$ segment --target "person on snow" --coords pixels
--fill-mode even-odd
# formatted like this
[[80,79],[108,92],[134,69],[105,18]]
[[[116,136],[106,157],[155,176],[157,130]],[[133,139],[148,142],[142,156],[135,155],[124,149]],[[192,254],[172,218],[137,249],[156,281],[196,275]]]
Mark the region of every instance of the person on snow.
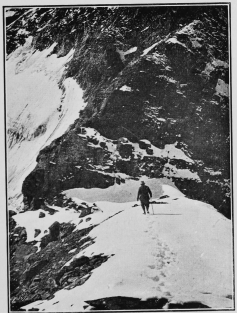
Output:
[[147,186],[146,186],[144,181],[141,181],[141,186],[139,188],[137,198],[137,202],[140,198],[141,205],[144,212],[145,215],[147,210],[147,213],[149,213],[149,201],[152,196],[152,193],[149,187]]

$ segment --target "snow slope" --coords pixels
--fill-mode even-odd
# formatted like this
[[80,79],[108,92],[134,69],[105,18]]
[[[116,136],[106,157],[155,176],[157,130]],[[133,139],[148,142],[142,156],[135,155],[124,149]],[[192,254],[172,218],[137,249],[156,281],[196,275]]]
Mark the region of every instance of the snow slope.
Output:
[[84,188],[76,188],[64,191],[64,194],[68,197],[76,197],[84,200],[85,201],[95,202],[96,201],[104,201],[115,202],[120,203],[131,202],[136,200],[138,188],[140,187],[140,181],[145,180],[151,189],[153,194],[153,198],[159,197],[162,193],[162,188],[161,186],[162,182],[168,182],[168,179],[146,179],[146,177],[142,177],[139,181],[127,179],[125,184],[119,184],[121,185],[115,184],[105,189],[97,188],[88,189]]
[[[74,51],[72,50],[64,57],[58,58],[52,51],[56,44],[42,51],[37,51],[31,46],[32,38],[30,36],[24,46],[20,47],[9,56],[6,65],[6,83],[7,127],[9,132],[8,137],[8,183],[9,197],[14,198],[12,202],[10,200],[11,208],[20,204],[22,183],[25,178],[34,168],[36,164],[36,157],[41,149],[63,134],[79,115],[79,111],[86,106],[82,98],[83,93],[81,89],[74,79],[68,78],[63,82],[63,86],[60,90],[59,83],[67,63],[72,58]],[[19,140],[16,140],[16,135],[12,137],[12,133],[17,134]],[[14,201],[17,195],[19,201]]]
[[134,297],[144,299],[155,297],[159,298],[164,297],[171,303],[194,301],[198,301],[212,308],[233,308],[231,297],[233,293],[232,279],[233,275],[232,268],[232,227],[231,222],[220,214],[211,206],[198,201],[188,199],[180,192],[171,186],[162,185],[163,193],[170,196],[162,200],[163,204],[153,204],[154,214],[143,215],[140,206],[132,207],[135,202],[118,203],[103,201],[96,203],[104,212],[99,212],[94,215],[107,216],[109,211],[113,214],[112,218],[106,219],[91,231],[90,235],[95,242],[73,258],[84,255],[90,256],[102,253],[111,257],[99,267],[93,270],[91,277],[82,285],[70,290],[61,290],[55,293],[55,297],[51,300],[37,301],[23,307],[26,309],[37,308],[41,311],[68,311],[82,311],[86,305],[84,301],[116,296]]

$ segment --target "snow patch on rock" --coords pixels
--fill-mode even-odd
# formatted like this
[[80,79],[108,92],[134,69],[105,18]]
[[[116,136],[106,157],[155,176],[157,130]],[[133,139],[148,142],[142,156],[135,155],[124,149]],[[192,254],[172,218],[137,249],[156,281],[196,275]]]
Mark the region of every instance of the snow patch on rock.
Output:
[[229,97],[229,85],[224,82],[223,80],[219,79],[218,80],[215,90],[216,88],[216,94],[219,95]]
[[8,9],[6,9],[5,12],[5,18],[15,15],[16,12],[12,11]]
[[198,25],[202,24],[202,22],[198,20],[194,20],[193,22],[185,26],[180,30],[176,33],[179,34],[194,35],[196,35],[196,29],[194,29],[198,27]]
[[200,178],[196,172],[194,173],[193,173],[188,169],[177,169],[177,167],[168,163],[167,162],[164,166],[162,173],[167,177],[175,177],[184,179],[188,179],[195,180],[199,182],[201,182]]
[[123,91],[131,92],[132,90],[132,88],[128,86],[125,85],[121,87],[120,90]]

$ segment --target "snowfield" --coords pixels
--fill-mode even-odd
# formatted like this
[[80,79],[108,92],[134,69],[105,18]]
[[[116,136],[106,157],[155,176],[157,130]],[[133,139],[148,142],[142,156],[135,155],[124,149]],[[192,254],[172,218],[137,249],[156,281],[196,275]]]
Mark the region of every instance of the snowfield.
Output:
[[[214,309],[233,308],[233,301],[230,297],[233,293],[232,250],[232,228],[231,221],[222,216],[211,206],[198,201],[188,199],[182,193],[172,186],[162,184],[162,194],[169,196],[160,200],[161,204],[153,204],[154,215],[150,207],[150,215],[144,215],[140,206],[132,207],[137,202],[130,202],[118,203],[99,200],[96,204],[104,211],[94,213],[90,223],[100,224],[90,232],[90,236],[94,239],[95,243],[85,249],[69,261],[84,255],[89,257],[101,253],[111,257],[99,267],[93,270],[91,277],[82,285],[70,290],[61,290],[55,293],[55,297],[51,300],[37,301],[23,307],[26,309],[37,308],[41,311],[55,312],[60,311],[70,312],[83,310],[88,304],[84,301],[116,296],[136,297],[144,300],[152,297],[165,298],[171,303],[176,303],[192,301],[198,301]],[[24,219],[19,219],[17,214],[14,219],[23,226]],[[55,213],[53,218],[60,220],[60,213]],[[84,223],[80,223],[79,228],[86,227]],[[30,214],[29,212],[20,215]],[[72,223],[76,222],[72,218]]]
[[67,62],[72,58],[74,52],[72,49],[65,57],[59,58],[52,52],[56,44],[43,51],[35,51],[31,45],[32,37],[29,37],[24,46],[17,49],[10,55],[6,64],[7,129],[20,135],[18,142],[8,134],[8,144],[10,147],[8,150],[8,188],[11,209],[19,207],[22,200],[21,193],[21,186],[26,176],[33,170],[36,165],[36,159],[40,150],[51,143],[55,139],[63,135],[68,128],[79,116],[79,111],[86,106],[82,98],[83,92],[74,79],[68,78],[64,81],[62,90],[59,87],[59,82],[63,74]]
[[[115,184],[105,189],[97,188],[88,189],[82,188],[76,188],[64,191],[64,194],[68,197],[74,197],[82,199],[85,201],[93,202],[102,201],[106,201],[119,203],[134,202],[137,198],[137,193],[140,186],[140,181],[132,180],[127,179],[125,184]],[[169,181],[164,179],[151,179],[147,180],[146,177],[142,177],[141,180],[147,181],[151,189],[153,194],[153,198],[159,197],[162,193],[162,188],[161,181]]]

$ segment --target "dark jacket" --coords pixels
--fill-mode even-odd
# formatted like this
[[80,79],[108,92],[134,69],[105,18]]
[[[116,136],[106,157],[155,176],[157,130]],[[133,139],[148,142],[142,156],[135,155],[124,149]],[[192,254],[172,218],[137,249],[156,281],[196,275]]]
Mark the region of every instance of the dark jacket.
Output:
[[139,200],[142,202],[146,202],[146,203],[148,202],[149,204],[149,200],[152,196],[152,193],[149,187],[145,185],[144,185],[140,186],[140,187],[138,191],[137,200],[141,199]]

